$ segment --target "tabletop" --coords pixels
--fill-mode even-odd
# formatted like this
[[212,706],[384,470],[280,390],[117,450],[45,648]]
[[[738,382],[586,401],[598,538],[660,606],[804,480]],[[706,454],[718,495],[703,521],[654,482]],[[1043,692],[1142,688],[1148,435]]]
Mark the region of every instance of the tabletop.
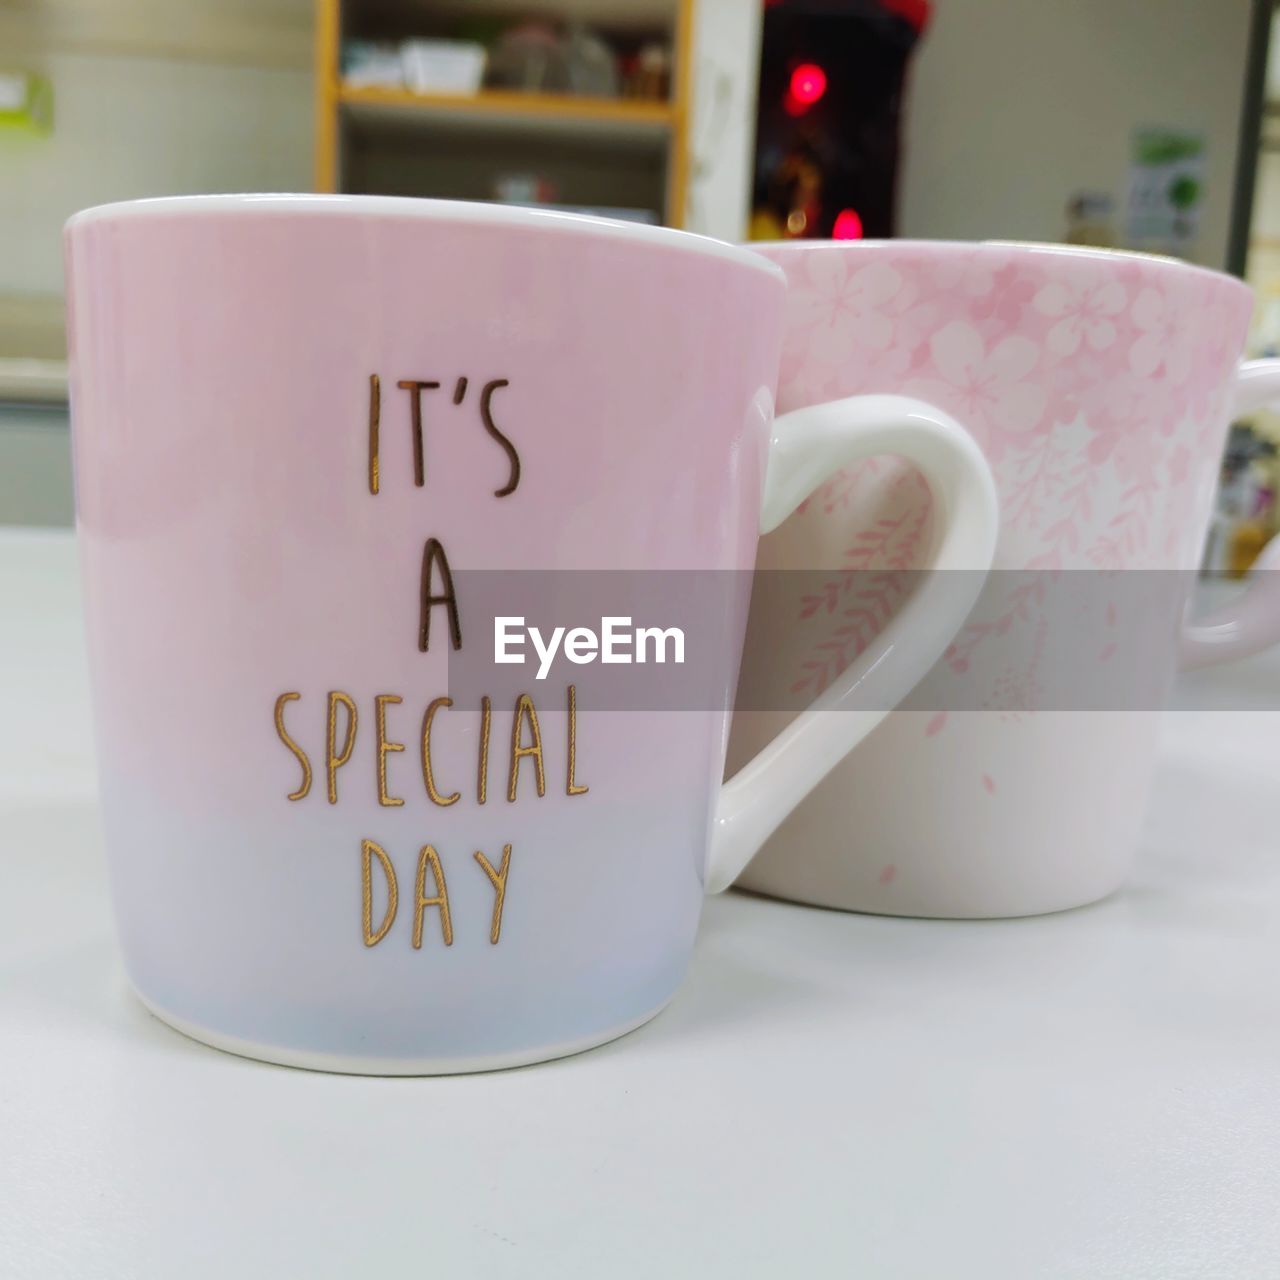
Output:
[[708,902],[689,981],[661,1017],[620,1041],[571,1059],[483,1076],[407,1079],[339,1077],[263,1065],[198,1046],[149,1016],[127,990],[111,931],[96,795],[74,541],[68,533],[0,532],[0,1227],[0,1276],[22,1278],[492,1277],[789,1276],[1033,1278],[1276,1277],[1280,1261],[1280,711],[1229,710],[1280,688],[1280,658],[1264,657],[1185,682],[1165,723],[1156,789],[1131,884],[1105,903],[1053,916],[993,923],[880,919],[797,907],[732,892]]

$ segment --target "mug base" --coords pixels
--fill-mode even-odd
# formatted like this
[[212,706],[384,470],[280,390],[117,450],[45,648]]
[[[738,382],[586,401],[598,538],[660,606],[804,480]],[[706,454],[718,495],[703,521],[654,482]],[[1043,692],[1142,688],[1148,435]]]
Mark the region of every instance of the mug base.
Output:
[[872,904],[862,896],[831,893],[780,890],[748,879],[736,882],[735,889],[772,900],[828,910],[893,918],[932,920],[990,920],[1026,918],[1072,911],[1107,900],[1123,887],[1123,881],[1066,894],[1038,895],[1034,898],[1003,898],[997,901],[970,900],[945,902],[934,899]]
[[246,1040],[218,1032],[184,1019],[155,1004],[131,984],[132,993],[153,1016],[191,1040],[229,1054],[282,1066],[334,1074],[397,1077],[482,1073],[530,1065],[574,1055],[596,1048],[634,1031],[656,1017],[670,1001],[671,996],[640,1017],[579,1039],[511,1053],[465,1057],[419,1058],[387,1058],[304,1050]]

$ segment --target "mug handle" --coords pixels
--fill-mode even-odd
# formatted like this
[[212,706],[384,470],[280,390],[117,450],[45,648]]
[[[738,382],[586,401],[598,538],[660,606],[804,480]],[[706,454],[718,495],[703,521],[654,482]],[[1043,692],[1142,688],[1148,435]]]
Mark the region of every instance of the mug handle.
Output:
[[802,713],[721,788],[705,883],[708,893],[729,887],[767,838],[806,794],[900,702],[929,670],[971,612],[993,559],[998,529],[998,508],[994,481],[977,445],[962,427],[942,411],[914,398],[868,394],[834,401],[786,413],[774,420],[768,451],[760,529],[762,535],[778,527],[814,489],[841,468],[869,456],[897,455],[919,468],[930,488],[938,511],[930,573],[872,644]]
[[[1280,642],[1280,537],[1275,537],[1250,570],[1251,586],[1239,602],[1184,625],[1179,656],[1181,669],[1190,670],[1250,656]],[[1240,416],[1280,400],[1280,359],[1265,359],[1243,363],[1238,370],[1233,416]]]

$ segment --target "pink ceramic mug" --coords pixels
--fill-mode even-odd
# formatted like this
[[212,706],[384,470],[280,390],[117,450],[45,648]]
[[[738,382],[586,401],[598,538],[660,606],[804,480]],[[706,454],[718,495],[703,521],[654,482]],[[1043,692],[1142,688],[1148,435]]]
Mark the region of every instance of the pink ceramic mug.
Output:
[[[991,478],[968,436],[944,415],[896,397],[849,400],[771,422],[784,290],[781,271],[748,251],[673,232],[545,213],[394,199],[242,196],[162,200],[86,211],[68,224],[71,372],[78,513],[111,884],[128,974],[145,1003],[178,1028],[220,1047],[295,1065],[384,1073],[483,1069],[551,1057],[597,1044],[645,1021],[671,997],[687,965],[705,887],[726,885],[778,818],[878,720],[878,712],[809,718],[771,747],[744,784],[718,785],[757,538],[840,465],[891,450],[921,466],[946,514],[936,564],[986,568],[996,536]],[[460,576],[493,570],[718,571],[733,583],[731,642],[713,655],[714,698],[696,710],[611,711],[578,700],[569,682],[529,678],[519,700],[448,701],[450,655],[483,645]],[[972,604],[945,573],[873,672],[851,670],[824,701],[895,700],[930,666]]]
[[[978,606],[932,678],[878,729],[852,762],[837,767],[780,827],[740,881],[756,891],[847,909],[925,916],[998,916],[1050,911],[1098,899],[1122,883],[1133,854],[1155,757],[1155,735],[1181,646],[1184,666],[1238,656],[1280,639],[1280,574],[1265,572],[1240,610],[1185,628],[1180,622],[1201,556],[1229,418],[1280,395],[1280,361],[1237,366],[1253,304],[1249,290],[1235,279],[1165,259],[1050,245],[888,243],[767,245],[760,252],[785,270],[790,285],[778,406],[789,411],[835,396],[905,391],[941,405],[969,428],[993,468],[1002,507],[996,563]],[[730,772],[787,723],[786,700],[812,697],[863,651],[929,541],[929,493],[906,464],[870,459],[835,476],[761,544],[760,570],[812,570],[800,580],[766,571],[758,575],[739,696],[730,755]]]

